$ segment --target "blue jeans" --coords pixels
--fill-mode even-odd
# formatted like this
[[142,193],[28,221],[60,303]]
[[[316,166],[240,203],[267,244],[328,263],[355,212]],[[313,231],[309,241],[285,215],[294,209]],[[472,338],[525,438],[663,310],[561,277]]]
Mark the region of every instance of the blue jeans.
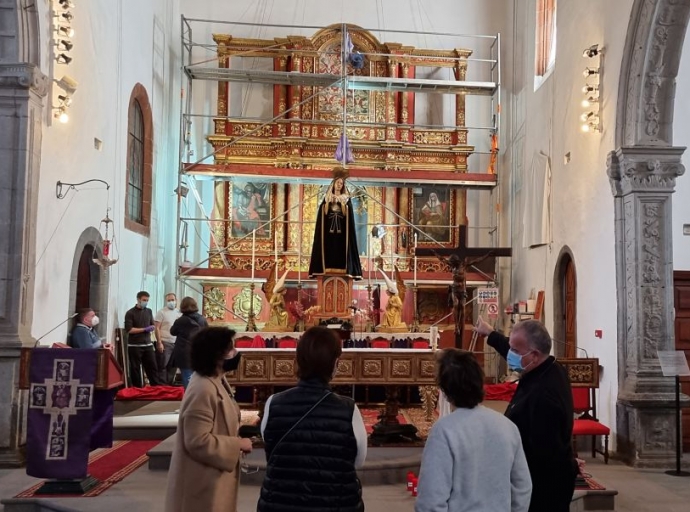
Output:
[[180,368],[182,380],[182,384],[185,389],[186,389],[193,373],[193,370],[190,368]]

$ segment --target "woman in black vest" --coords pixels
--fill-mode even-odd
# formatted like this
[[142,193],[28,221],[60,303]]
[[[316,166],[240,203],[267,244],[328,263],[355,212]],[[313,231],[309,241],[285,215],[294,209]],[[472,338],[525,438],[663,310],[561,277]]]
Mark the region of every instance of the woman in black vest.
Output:
[[364,511],[360,485],[355,468],[362,467],[366,455],[367,437],[361,414],[353,400],[331,393],[329,384],[337,367],[337,361],[342,351],[340,341],[332,330],[322,327],[312,327],[305,332],[297,346],[296,353],[299,381],[297,387],[271,396],[266,403],[261,430],[265,445],[267,468],[257,508],[258,512],[302,511],[307,512],[360,512]]
[[191,361],[191,340],[197,333],[208,326],[206,319],[198,312],[198,306],[196,301],[191,297],[184,297],[181,302],[180,309],[182,316],[177,319],[173,324],[170,330],[171,334],[176,337],[172,355],[169,362],[169,366],[179,368],[181,373],[183,386],[186,390],[193,372]]

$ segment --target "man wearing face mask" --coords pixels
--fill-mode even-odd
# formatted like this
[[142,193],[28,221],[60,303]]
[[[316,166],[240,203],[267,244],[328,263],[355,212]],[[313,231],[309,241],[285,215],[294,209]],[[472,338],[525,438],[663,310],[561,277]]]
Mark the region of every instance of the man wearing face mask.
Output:
[[141,370],[142,365],[151,386],[160,385],[151,334],[155,329],[153,314],[148,305],[150,294],[144,290],[137,293],[137,304],[125,313],[125,329],[128,334],[128,349],[130,376],[132,385],[136,387],[145,387]]
[[162,309],[158,311],[155,317],[156,357],[158,372],[158,377],[162,384],[169,385],[173,384],[177,369],[173,366],[169,365],[174,348],[175,336],[171,335],[170,329],[174,323],[181,315],[180,311],[177,309],[176,296],[173,292],[165,295],[165,305]]
[[573,410],[572,392],[567,372],[550,354],[552,343],[549,333],[540,321],[528,320],[515,324],[509,338],[497,332],[486,322],[480,318],[475,329],[479,334],[488,336],[487,343],[506,359],[509,367],[521,374],[517,389],[506,411],[505,415],[516,424],[520,432],[524,451],[529,468],[533,486],[529,512],[569,512],[575,485],[575,479],[578,471],[572,448]]
[[85,308],[78,311],[75,320],[75,325],[70,334],[69,341],[69,347],[81,349],[93,349],[104,348],[100,338],[94,330],[99,323],[99,318],[91,308]]

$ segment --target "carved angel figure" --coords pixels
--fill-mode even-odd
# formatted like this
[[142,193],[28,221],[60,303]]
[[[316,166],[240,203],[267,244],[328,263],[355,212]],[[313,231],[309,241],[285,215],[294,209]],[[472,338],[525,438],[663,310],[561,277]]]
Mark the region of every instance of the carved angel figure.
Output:
[[286,291],[285,282],[288,270],[277,280],[277,269],[275,264],[269,275],[268,279],[262,286],[262,290],[266,296],[270,309],[270,314],[268,322],[264,326],[264,331],[283,331],[288,330],[288,313],[286,309],[285,298]]
[[397,267],[394,267],[394,275],[396,282],[392,281],[381,268],[379,268],[384,278],[387,287],[388,301],[380,327],[380,331],[390,330],[392,329],[400,332],[404,332],[408,329],[407,325],[402,321],[402,313],[406,289]]

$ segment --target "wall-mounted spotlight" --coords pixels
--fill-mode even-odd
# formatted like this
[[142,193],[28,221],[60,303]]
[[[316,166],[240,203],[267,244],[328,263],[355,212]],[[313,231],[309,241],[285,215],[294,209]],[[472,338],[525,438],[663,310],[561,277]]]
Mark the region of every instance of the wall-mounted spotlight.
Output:
[[592,68],[586,67],[583,73],[583,77],[588,78],[599,74],[599,69],[597,68]]
[[56,29],[56,31],[60,36],[69,37],[73,37],[75,33],[73,28],[69,26],[63,25],[58,25]]
[[189,188],[187,187],[185,183],[181,183],[180,186],[174,189],[174,193],[183,198],[186,198],[189,192]]
[[71,0],[59,0],[58,2],[62,9],[69,9],[74,7],[74,5]]
[[599,89],[598,85],[585,84],[585,85],[582,89],[582,93],[587,94],[598,93]]
[[73,59],[64,53],[60,53],[60,54],[56,56],[56,61],[61,64],[65,64],[68,65]]
[[600,131],[600,118],[595,112],[589,112],[582,115],[581,118],[582,122],[581,129],[583,132]]
[[583,53],[583,57],[588,58],[593,58],[601,54],[604,48],[600,49],[598,44],[594,44],[589,47],[589,48],[585,49]]
[[62,107],[63,106],[70,106],[72,101],[72,97],[65,95],[58,95],[58,99]]
[[59,19],[66,20],[64,21],[71,22],[74,18],[73,14],[69,11],[67,11],[55,16]]
[[69,117],[67,113],[67,109],[64,105],[55,109],[56,111],[54,115],[54,117],[60,121],[60,123],[64,124],[68,123],[69,119]]
[[74,46],[72,42],[68,40],[64,39],[61,39],[56,42],[56,47],[61,51],[68,51],[72,50],[73,46]]
[[61,79],[54,81],[58,86],[65,91],[65,93],[69,96],[73,95],[76,91],[78,87],[78,83],[73,78],[68,75],[64,75]]
[[591,105],[599,102],[599,100],[598,96],[592,95],[593,96],[589,96],[583,100],[581,104],[583,108],[587,108],[593,106]]

